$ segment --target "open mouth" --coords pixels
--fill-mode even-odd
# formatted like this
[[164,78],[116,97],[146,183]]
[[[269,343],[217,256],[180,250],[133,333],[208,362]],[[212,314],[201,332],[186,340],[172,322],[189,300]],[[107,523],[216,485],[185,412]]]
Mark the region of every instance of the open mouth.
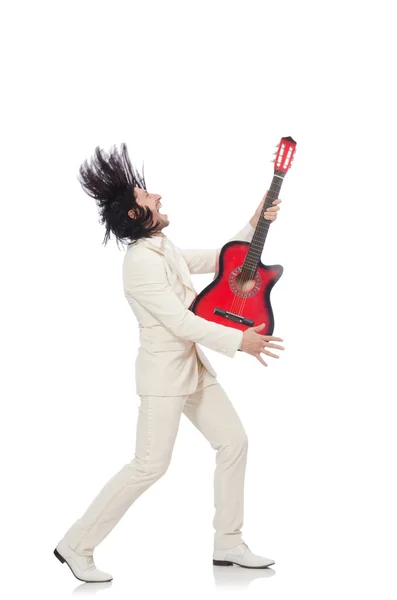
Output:
[[160,208],[162,208],[162,204],[160,202],[157,206],[157,210],[159,214],[163,214],[164,213],[160,213]]

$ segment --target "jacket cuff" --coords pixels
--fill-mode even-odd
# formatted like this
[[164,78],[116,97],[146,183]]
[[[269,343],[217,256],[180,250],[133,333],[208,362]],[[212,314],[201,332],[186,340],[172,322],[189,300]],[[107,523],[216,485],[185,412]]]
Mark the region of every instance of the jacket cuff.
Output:
[[235,340],[235,343],[229,351],[228,352],[227,348],[225,353],[230,357],[233,358],[239,349],[241,349],[242,342],[243,338],[243,331],[238,329],[232,328],[230,328],[233,333],[233,336]]
[[243,336],[244,332],[240,330],[239,330],[241,333],[241,339],[239,344],[238,349],[241,350],[241,348],[243,340]]

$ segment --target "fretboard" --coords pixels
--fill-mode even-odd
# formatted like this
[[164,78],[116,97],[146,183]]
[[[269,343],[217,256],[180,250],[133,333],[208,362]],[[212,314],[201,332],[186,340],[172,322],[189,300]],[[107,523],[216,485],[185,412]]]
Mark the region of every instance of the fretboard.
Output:
[[267,235],[271,223],[272,222],[264,218],[264,214],[268,208],[272,206],[274,200],[278,198],[285,173],[276,171],[263,206],[261,214],[252,239],[249,250],[246,256],[242,270],[245,274],[250,276],[250,278],[255,274],[257,267],[260,261]]

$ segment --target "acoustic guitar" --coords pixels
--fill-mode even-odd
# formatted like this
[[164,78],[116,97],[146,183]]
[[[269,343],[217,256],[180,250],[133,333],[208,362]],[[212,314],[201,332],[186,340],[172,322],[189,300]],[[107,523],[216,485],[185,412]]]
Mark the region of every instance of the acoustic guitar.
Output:
[[261,261],[261,256],[271,221],[264,219],[264,213],[278,197],[285,176],[291,166],[295,154],[296,142],[290,137],[283,137],[277,147],[274,169],[274,175],[257,225],[251,242],[241,241],[232,241],[225,244],[221,249],[219,256],[219,271],[213,281],[196,296],[189,308],[195,314],[210,321],[229,326],[242,330],[265,323],[265,327],[260,331],[260,335],[272,335],[274,330],[274,316],[270,301],[270,291],[283,273],[283,267],[279,265],[265,266]]

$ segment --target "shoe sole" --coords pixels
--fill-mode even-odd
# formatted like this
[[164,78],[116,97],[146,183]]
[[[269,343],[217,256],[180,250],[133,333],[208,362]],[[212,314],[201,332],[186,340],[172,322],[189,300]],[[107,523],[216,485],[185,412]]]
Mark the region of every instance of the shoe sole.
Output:
[[112,579],[104,580],[84,580],[78,577],[77,576],[72,569],[69,564],[57,550],[55,547],[54,552],[54,554],[61,563],[66,563],[75,577],[79,580],[88,583],[102,583],[112,581]]
[[241,567],[245,568],[258,569],[262,568],[263,569],[275,564],[275,562],[268,564],[270,565],[258,566],[252,566],[244,565],[234,562],[217,560],[213,559],[213,565],[220,566],[231,566],[234,564]]

